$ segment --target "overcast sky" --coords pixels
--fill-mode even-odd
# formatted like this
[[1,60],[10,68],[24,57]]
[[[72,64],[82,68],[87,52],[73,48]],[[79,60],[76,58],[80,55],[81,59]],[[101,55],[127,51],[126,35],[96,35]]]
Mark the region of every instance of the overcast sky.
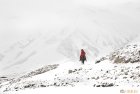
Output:
[[[135,21],[138,26],[139,24],[140,19],[139,17],[140,5],[139,0],[0,0],[0,40],[1,44],[0,47],[4,45],[10,41],[15,40],[21,37],[23,37],[29,34],[31,34],[37,32],[43,32],[56,31],[63,28],[67,27],[71,28],[75,28],[76,27],[75,24],[79,16],[83,15],[84,14],[83,10],[87,8],[91,9],[91,12],[93,8],[96,9],[96,8],[103,9],[107,9],[111,10],[116,7],[120,7],[120,9],[113,10],[115,12],[121,11],[121,6],[124,10],[127,10],[124,13],[129,16],[131,16],[131,21],[134,20],[134,23]],[[84,20],[84,17],[89,17],[85,15],[79,20]],[[125,6],[127,6],[126,9],[125,8]],[[135,7],[132,9],[130,8]],[[132,3],[132,7],[131,5]],[[82,10],[82,14],[81,13]]]

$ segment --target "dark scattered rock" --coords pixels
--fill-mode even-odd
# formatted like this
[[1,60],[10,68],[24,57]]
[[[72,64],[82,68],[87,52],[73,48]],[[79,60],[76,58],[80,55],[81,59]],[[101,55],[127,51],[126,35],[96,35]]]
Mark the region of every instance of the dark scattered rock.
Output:
[[60,81],[62,79],[59,78],[58,80]]
[[109,71],[106,71],[106,73],[109,73]]
[[131,61],[131,58],[128,59],[123,62],[128,63]]
[[131,78],[135,77],[133,76],[129,77]]
[[16,89],[18,89],[18,87],[13,87]]
[[91,77],[91,79],[95,79],[95,77]]
[[81,68],[80,68],[79,71],[83,69]]
[[135,67],[138,68],[140,68],[140,66]]
[[102,87],[100,85],[96,85],[96,87]]
[[99,79],[99,75],[96,79],[97,81]]
[[55,86],[58,84],[55,82],[54,85]]
[[98,60],[94,63],[96,64],[101,62],[102,61]]
[[71,70],[69,70],[68,73],[70,74],[74,71]]
[[119,57],[119,56],[115,58],[114,63],[124,63],[123,60],[124,62],[124,58],[123,57]]
[[95,64],[99,63],[107,59],[107,57],[104,57],[100,58],[100,59],[95,61]]
[[67,85],[68,85],[67,81],[66,84]]
[[8,78],[6,77],[0,77],[1,78]]
[[25,88],[29,88],[31,86],[27,85],[25,86],[23,87]]
[[123,79],[126,79],[128,77],[123,77]]
[[99,85],[94,85],[94,87],[111,87],[115,85],[112,83],[102,83]]
[[6,92],[10,90],[7,88],[2,92]]
[[103,83],[102,87],[111,87],[115,85],[112,83]]
[[35,84],[30,84],[23,87],[27,88],[31,88],[35,86]]
[[42,87],[46,87],[46,85],[39,85]]
[[128,72],[125,72],[125,75],[128,75]]
[[131,63],[139,62],[140,60],[138,59],[136,60],[131,60]]
[[124,72],[124,69],[121,69],[121,72]]

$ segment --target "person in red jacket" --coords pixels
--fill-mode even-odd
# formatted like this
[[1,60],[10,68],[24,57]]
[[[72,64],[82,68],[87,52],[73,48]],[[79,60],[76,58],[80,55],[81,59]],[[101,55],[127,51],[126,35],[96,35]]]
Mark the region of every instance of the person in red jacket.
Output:
[[82,49],[81,48],[80,60],[84,65],[84,61],[86,60],[86,54],[84,50]]

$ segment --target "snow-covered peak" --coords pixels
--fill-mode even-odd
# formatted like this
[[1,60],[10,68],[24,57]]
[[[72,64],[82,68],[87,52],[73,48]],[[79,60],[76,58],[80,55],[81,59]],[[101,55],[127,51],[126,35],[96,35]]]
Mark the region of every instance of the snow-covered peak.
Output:
[[111,59],[109,60],[111,60],[115,63],[136,63],[140,62],[140,43],[133,43],[126,45],[126,46],[121,48],[117,50],[112,53],[111,54],[109,58]]

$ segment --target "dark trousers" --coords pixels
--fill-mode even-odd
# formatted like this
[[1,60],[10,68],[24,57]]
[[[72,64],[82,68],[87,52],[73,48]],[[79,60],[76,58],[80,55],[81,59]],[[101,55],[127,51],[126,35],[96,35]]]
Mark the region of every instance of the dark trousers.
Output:
[[82,64],[84,64],[84,61],[86,60],[81,60]]

